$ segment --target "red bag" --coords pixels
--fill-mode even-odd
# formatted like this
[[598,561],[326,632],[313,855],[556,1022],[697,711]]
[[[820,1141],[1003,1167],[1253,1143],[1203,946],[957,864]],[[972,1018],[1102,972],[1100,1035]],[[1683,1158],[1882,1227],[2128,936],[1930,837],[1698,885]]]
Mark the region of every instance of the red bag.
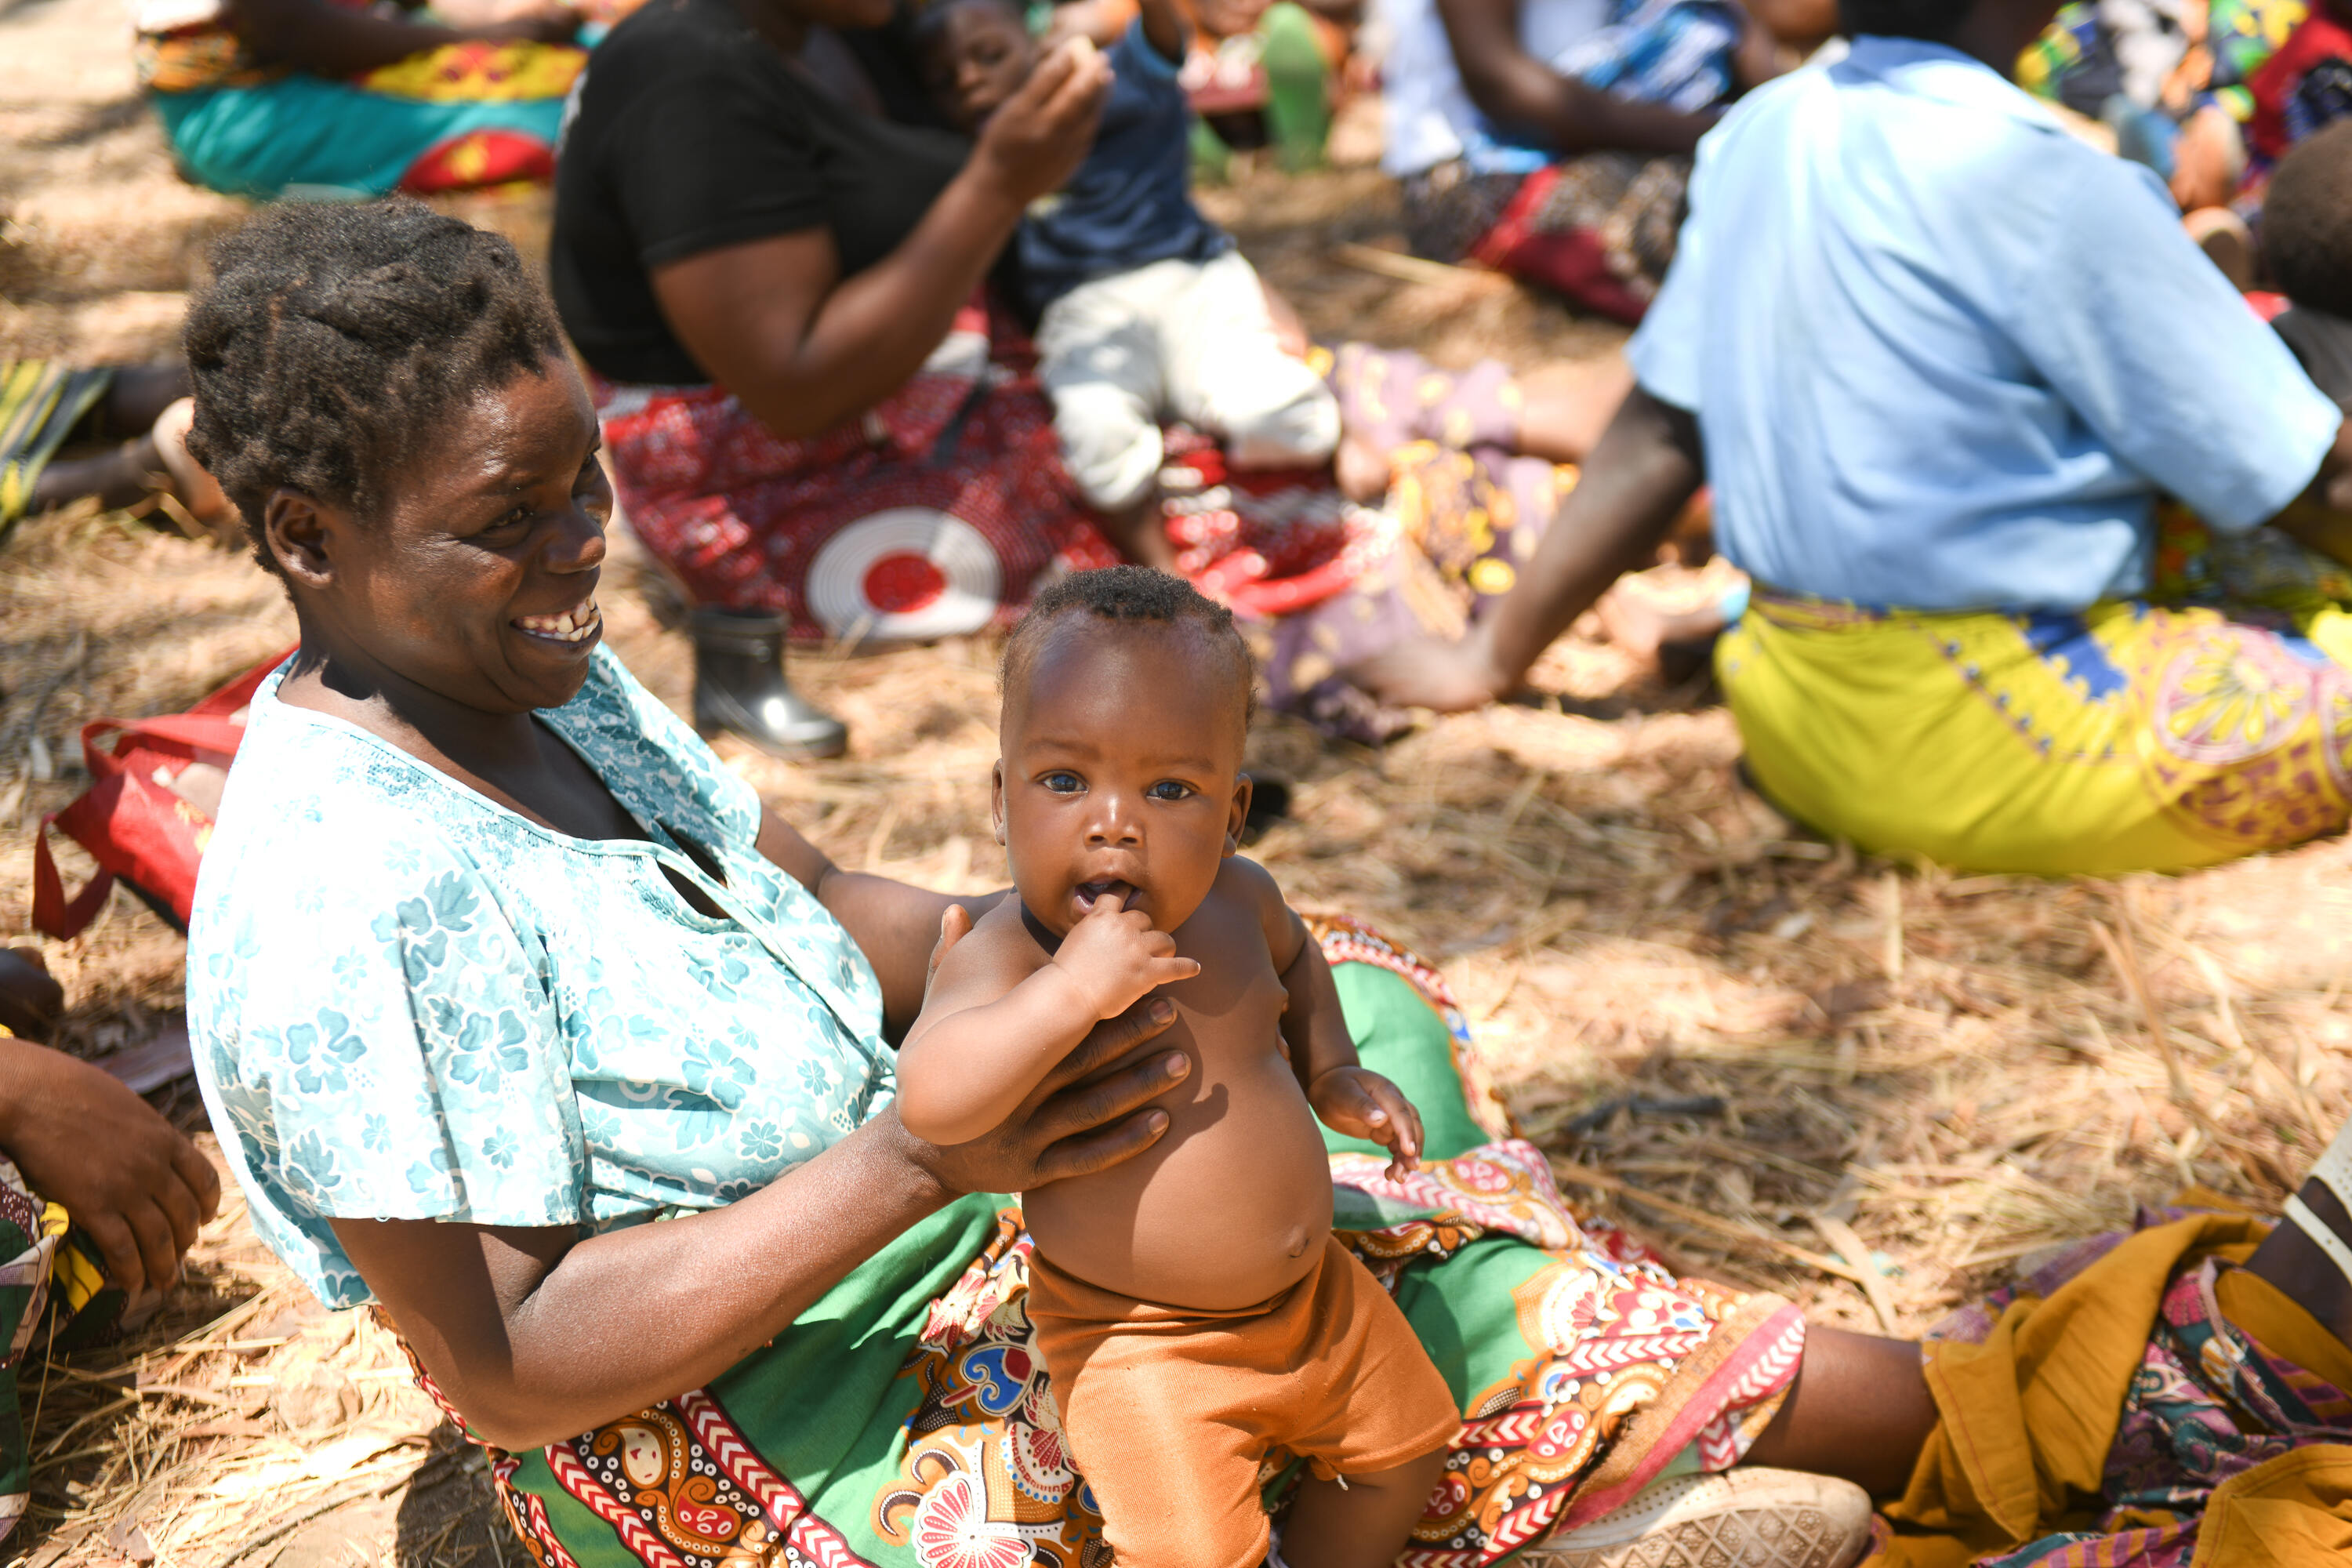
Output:
[[[130,721],[102,718],[84,726],[80,736],[92,786],[60,812],[44,817],[36,840],[33,923],[41,933],[61,940],[77,935],[94,920],[119,875],[162,917],[184,932],[202,854],[213,830],[212,816],[173,786],[192,787],[188,771],[194,764],[225,771],[244,736],[244,710],[262,680],[290,656],[292,649],[264,661],[184,713]],[[102,868],[98,877],[68,901],[47,840],[52,825],[82,846]]]

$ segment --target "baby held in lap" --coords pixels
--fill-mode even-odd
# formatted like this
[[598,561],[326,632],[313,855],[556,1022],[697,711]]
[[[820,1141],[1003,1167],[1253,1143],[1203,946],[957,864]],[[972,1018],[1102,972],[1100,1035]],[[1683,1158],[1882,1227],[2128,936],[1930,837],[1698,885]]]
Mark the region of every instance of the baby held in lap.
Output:
[[[1140,16],[1107,53],[1116,77],[1089,155],[1063,190],[1033,205],[1015,238],[1019,302],[1037,320],[1038,375],[1054,403],[1056,431],[1071,477],[1124,552],[1146,564],[1174,570],[1174,552],[1161,522],[1158,478],[1163,457],[1160,420],[1173,416],[1221,439],[1236,468],[1318,466],[1331,457],[1341,432],[1337,401],[1319,375],[1283,347],[1257,276],[1226,235],[1197,210],[1189,191],[1191,109],[1176,79],[1188,39],[1175,0],[1142,0]],[[946,115],[966,132],[974,132],[1026,79],[1039,57],[1016,0],[940,0],[920,12],[917,35],[926,82]]]
[[936,1143],[962,1142],[994,1128],[1096,1025],[1159,989],[1177,1005],[1178,1019],[1149,1049],[1175,1046],[1192,1058],[1192,1073],[1164,1100],[1165,1136],[1129,1163],[1024,1194],[1034,1240],[1029,1308],[1075,1462],[1093,1490],[1121,1568],[1250,1568],[1265,1558],[1270,1531],[1256,1489],[1260,1461],[1275,1447],[1309,1459],[1316,1472],[1294,1502],[1281,1555],[1294,1568],[1371,1568],[1392,1562],[1428,1499],[1461,1417],[1451,1394],[1387,1294],[1330,1234],[1333,1195],[1315,1121],[1385,1146],[1399,1174],[1421,1152],[1418,1113],[1392,1083],[1359,1065],[1321,951],[1265,870],[1235,853],[1250,791],[1240,770],[1249,716],[1251,663],[1229,615],[1171,575],[1124,566],[1074,575],[1045,593],[1007,645],[992,815],[1016,889],[947,953],[899,1057],[899,1115],[911,1131]]

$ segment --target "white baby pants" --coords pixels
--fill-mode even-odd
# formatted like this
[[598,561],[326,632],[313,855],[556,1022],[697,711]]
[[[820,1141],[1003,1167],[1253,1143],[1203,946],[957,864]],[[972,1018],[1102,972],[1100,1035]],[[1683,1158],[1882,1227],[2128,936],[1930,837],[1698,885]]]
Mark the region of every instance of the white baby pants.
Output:
[[1107,513],[1123,510],[1143,499],[1156,479],[1163,457],[1159,420],[1170,415],[1223,439],[1234,468],[1315,465],[1330,457],[1340,434],[1338,403],[1319,375],[1279,347],[1255,270],[1235,251],[1204,263],[1170,259],[1084,283],[1052,302],[1044,312],[1038,335],[1039,374],[1055,406],[1055,426],[1066,465],[1087,500]]

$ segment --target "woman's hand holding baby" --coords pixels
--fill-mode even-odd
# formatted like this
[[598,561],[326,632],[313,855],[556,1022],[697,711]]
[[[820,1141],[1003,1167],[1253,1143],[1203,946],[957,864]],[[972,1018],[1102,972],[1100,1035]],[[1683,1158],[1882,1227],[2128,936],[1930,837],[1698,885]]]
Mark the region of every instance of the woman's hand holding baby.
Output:
[[1387,1174],[1393,1181],[1417,1167],[1424,1136],[1421,1119],[1409,1099],[1388,1079],[1360,1066],[1336,1067],[1317,1077],[1307,1089],[1308,1100],[1320,1121],[1336,1131],[1378,1143],[1391,1154]]
[[1152,928],[1148,913],[1123,908],[1120,900],[1108,896],[1098,899],[1065,938],[1052,961],[1087,1002],[1092,1018],[1112,1018],[1160,985],[1192,978],[1202,971],[1198,962],[1176,955],[1173,936]]
[[986,120],[972,154],[972,163],[1009,196],[1016,210],[1066,184],[1092,146],[1097,122],[1111,86],[1111,72],[1107,62],[1087,39],[1069,38],[1043,59],[1025,83]]

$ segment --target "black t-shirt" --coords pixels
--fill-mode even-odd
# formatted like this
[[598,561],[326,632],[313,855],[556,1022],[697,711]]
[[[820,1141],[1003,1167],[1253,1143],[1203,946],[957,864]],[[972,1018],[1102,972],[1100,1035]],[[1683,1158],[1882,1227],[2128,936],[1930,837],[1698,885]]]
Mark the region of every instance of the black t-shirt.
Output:
[[845,276],[862,270],[898,247],[961,165],[970,144],[946,132],[887,122],[830,99],[744,23],[731,0],[652,0],[614,30],[593,54],[559,160],[551,261],[553,297],[566,330],[591,366],[616,381],[678,384],[709,380],[668,330],[651,289],[650,268],[751,239],[821,227],[831,230]]

